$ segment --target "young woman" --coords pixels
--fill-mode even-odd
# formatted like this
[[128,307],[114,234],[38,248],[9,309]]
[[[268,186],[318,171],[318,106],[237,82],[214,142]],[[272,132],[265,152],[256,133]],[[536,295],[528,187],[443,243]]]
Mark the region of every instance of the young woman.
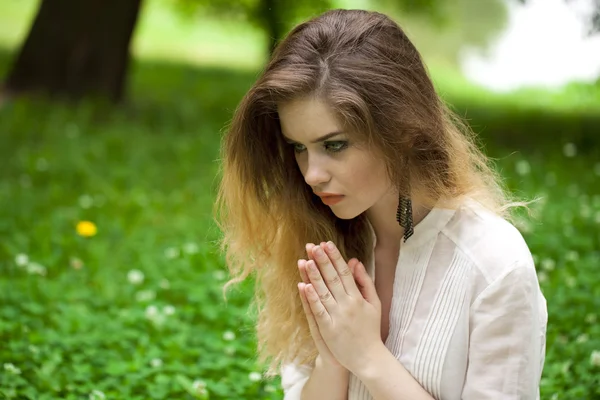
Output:
[[257,289],[259,357],[270,362],[269,374],[280,373],[286,399],[478,399],[537,399],[545,352],[546,309],[529,248],[510,220],[513,207],[527,204],[511,201],[496,173],[477,146],[472,133],[454,117],[436,93],[418,52],[395,22],[380,13],[354,10],[333,10],[296,27],[278,46],[267,66],[242,101],[222,142],[222,178],[217,200],[217,211],[227,262],[236,282],[254,273]]

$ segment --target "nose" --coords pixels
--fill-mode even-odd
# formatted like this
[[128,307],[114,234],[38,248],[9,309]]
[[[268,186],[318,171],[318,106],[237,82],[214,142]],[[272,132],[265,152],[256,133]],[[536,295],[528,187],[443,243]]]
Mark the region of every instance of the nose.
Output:
[[330,180],[330,175],[327,170],[325,163],[317,157],[313,157],[309,156],[305,163],[303,170],[303,174],[305,181],[309,186],[314,187],[319,187]]

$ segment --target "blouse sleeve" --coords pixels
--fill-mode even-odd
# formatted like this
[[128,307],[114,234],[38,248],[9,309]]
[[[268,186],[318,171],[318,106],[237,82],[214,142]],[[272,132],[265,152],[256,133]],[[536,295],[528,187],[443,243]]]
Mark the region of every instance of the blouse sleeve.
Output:
[[312,367],[305,365],[300,365],[296,363],[289,363],[282,366],[281,371],[281,382],[284,393],[284,400],[300,400],[302,391],[304,386],[308,380],[312,371]]
[[540,290],[534,266],[529,263],[523,265],[516,265],[510,271],[494,281],[481,293],[472,305],[470,316],[470,330],[468,364],[462,395],[462,400],[509,400],[532,400],[539,399],[539,385],[544,362],[547,316],[546,302]]

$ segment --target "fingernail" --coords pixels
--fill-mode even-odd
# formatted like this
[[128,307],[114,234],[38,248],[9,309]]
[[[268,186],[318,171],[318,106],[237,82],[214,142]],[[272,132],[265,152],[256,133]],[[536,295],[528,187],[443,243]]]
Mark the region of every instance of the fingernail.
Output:
[[319,246],[317,246],[314,251],[314,253],[318,256],[322,256],[324,254],[322,248]]
[[328,241],[326,246],[329,251],[333,251],[335,249],[335,245],[332,243],[334,242]]

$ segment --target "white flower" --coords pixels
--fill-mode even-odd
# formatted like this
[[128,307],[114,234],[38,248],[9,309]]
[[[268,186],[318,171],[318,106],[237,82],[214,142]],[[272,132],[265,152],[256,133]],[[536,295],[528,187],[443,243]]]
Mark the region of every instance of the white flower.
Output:
[[588,219],[591,217],[592,213],[592,209],[588,206],[584,204],[582,204],[580,210],[580,216],[584,219]]
[[262,378],[262,374],[258,372],[251,372],[248,377],[250,381],[255,382],[260,381]]
[[541,261],[541,267],[544,269],[549,271],[554,270],[555,266],[556,265],[554,260],[550,258],[546,258]]
[[163,361],[159,358],[155,358],[150,361],[150,365],[154,368],[158,368],[162,366],[163,365]]
[[93,390],[90,394],[89,396],[89,400],[102,400],[106,399],[106,398],[105,394],[101,391],[97,390]]
[[191,242],[187,242],[189,243],[184,244],[183,249],[185,253],[190,254],[195,254],[199,252],[199,246],[195,243]]
[[27,264],[26,269],[29,274],[37,274],[43,276],[47,275],[47,271],[45,267],[38,263],[32,262],[31,262]]
[[143,290],[136,293],[136,300],[139,302],[146,302],[154,300],[156,296],[156,293],[152,290]]
[[567,252],[566,257],[565,257],[567,261],[571,261],[574,262],[578,260],[579,258],[579,253],[576,251],[570,250],[572,251]]
[[170,247],[166,249],[165,249],[164,253],[166,258],[169,259],[174,259],[178,257],[180,253],[179,249],[174,247]]
[[164,314],[159,311],[158,307],[157,307],[153,305],[149,305],[146,309],[145,311],[145,315],[147,319],[151,321],[155,326],[159,326],[163,324],[165,322],[166,318]]
[[233,356],[236,352],[236,350],[234,346],[228,346],[224,348],[224,353],[229,356]]
[[172,315],[174,314],[176,310],[174,306],[170,305],[168,305],[163,308],[163,313],[168,316]]
[[139,270],[135,269],[128,271],[127,278],[128,280],[131,284],[136,285],[141,284],[144,280],[144,273]]
[[568,372],[572,364],[572,361],[569,360],[569,361],[564,362],[561,369],[562,373],[566,375]]
[[600,351],[597,350],[593,350],[590,356],[590,363],[594,366],[600,366]]
[[81,269],[84,265],[83,261],[80,259],[76,257],[71,257],[70,260],[70,264],[72,268],[77,270]]
[[542,271],[541,271],[537,273],[538,281],[541,283],[543,283],[547,281],[548,279],[548,277],[546,273]]
[[580,334],[576,339],[576,343],[585,343],[589,340],[589,336],[587,334],[583,333],[584,334]]
[[226,274],[225,271],[221,270],[215,270],[212,275],[216,280],[220,281],[226,278]]
[[595,324],[597,320],[597,318],[596,314],[591,313],[586,315],[585,320],[588,324]]
[[93,197],[87,194],[86,194],[79,196],[78,202],[80,207],[84,209],[88,209],[92,207],[94,203],[94,201]]
[[150,305],[146,307],[145,314],[146,318],[151,319],[152,319],[159,315],[159,311],[157,307],[154,305]]
[[193,381],[192,386],[193,390],[198,394],[204,397],[207,393],[207,385],[205,381],[198,379]]
[[223,339],[227,341],[233,341],[236,337],[235,333],[231,331],[225,331],[223,334]]
[[20,253],[15,256],[15,262],[17,266],[22,267],[26,266],[29,262],[29,258],[26,254]]
[[276,390],[276,388],[272,385],[265,385],[264,388],[265,392],[275,392]]
[[572,143],[566,143],[563,147],[563,153],[565,156],[570,158],[576,156],[577,152],[577,150],[576,146]]
[[21,370],[15,366],[11,363],[4,363],[4,370],[15,375],[17,375],[21,374]]
[[522,176],[527,175],[531,172],[531,168],[529,163],[525,160],[519,160],[516,164],[515,168],[517,173]]

